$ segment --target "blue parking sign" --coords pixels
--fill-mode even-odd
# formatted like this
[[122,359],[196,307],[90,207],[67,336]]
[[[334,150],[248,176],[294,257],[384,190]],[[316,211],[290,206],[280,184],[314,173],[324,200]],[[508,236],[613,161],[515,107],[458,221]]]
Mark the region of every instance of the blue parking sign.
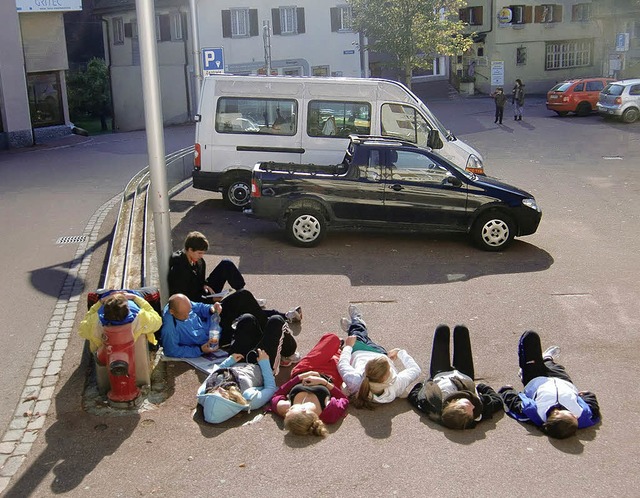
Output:
[[214,74],[220,74],[224,73],[224,63],[223,48],[202,48],[202,61],[203,75],[208,76]]

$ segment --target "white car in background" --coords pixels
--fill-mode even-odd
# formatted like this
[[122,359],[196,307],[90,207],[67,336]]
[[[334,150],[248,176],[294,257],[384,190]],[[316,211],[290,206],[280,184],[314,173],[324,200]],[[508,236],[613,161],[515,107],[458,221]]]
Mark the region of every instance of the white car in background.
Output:
[[616,117],[627,123],[631,123],[640,119],[640,79],[629,79],[610,83],[605,87],[599,95],[599,100],[597,104],[597,109],[600,114],[605,117],[609,116]]

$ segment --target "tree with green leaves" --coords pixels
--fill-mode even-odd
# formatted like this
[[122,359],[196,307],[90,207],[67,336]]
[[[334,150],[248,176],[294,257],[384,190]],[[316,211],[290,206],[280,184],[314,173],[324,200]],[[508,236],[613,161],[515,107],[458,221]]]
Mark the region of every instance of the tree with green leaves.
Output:
[[70,72],[67,77],[68,97],[71,119],[82,119],[88,116],[96,118],[100,118],[102,131],[107,131],[107,118],[110,114],[111,103],[109,79],[109,71],[104,59],[94,57],[89,61],[85,70]]
[[406,85],[410,88],[414,68],[430,68],[433,57],[445,55],[451,56],[463,53],[471,46],[473,40],[462,35],[465,25],[459,18],[458,9],[468,6],[466,0],[348,0],[353,10],[353,24],[355,29],[368,37],[367,50],[390,54],[399,68],[404,73]]

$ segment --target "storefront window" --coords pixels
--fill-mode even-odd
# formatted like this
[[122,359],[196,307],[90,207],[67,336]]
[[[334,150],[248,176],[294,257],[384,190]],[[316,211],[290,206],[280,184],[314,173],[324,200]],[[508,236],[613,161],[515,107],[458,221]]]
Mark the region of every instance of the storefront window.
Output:
[[33,127],[39,127],[63,124],[62,99],[60,93],[59,72],[51,72],[49,73],[42,73],[28,74],[27,79],[31,120]]

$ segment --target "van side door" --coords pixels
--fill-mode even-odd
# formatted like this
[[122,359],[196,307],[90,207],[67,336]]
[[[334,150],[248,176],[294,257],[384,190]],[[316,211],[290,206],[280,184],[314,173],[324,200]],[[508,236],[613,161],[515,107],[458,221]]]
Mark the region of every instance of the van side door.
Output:
[[381,135],[395,138],[399,138],[416,144],[422,147],[442,148],[442,144],[431,143],[429,139],[432,128],[429,123],[415,107],[406,104],[392,103],[384,103],[381,107],[380,121],[381,129]]
[[386,219],[391,222],[423,225],[441,229],[466,230],[467,220],[467,184],[454,175],[443,161],[439,161],[437,155],[418,150],[398,149],[388,149],[387,154],[387,163],[384,196]]

